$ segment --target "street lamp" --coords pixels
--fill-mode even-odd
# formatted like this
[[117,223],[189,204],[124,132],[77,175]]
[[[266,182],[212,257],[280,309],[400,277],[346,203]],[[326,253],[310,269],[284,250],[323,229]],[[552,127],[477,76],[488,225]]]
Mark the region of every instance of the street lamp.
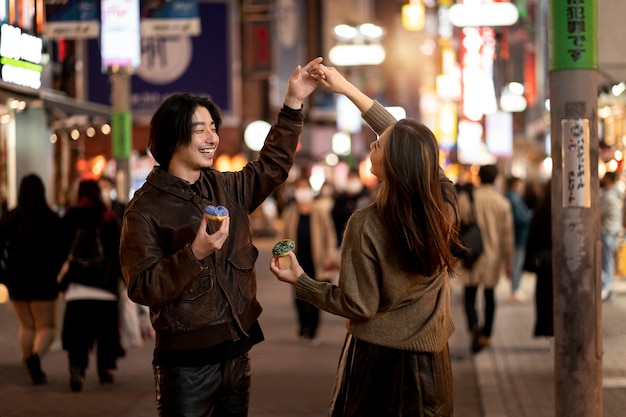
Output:
[[382,63],[385,58],[385,51],[379,41],[384,34],[384,30],[380,27],[371,23],[366,23],[357,27],[345,24],[338,25],[334,29],[334,35],[340,43],[332,47],[329,52],[329,58],[332,63],[337,66],[348,66],[377,65]]

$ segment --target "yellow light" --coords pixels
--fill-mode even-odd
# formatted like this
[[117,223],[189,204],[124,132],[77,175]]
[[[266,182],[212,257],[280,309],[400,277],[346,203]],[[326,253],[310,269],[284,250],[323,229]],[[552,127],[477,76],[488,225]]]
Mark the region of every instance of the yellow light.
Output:
[[425,14],[424,5],[421,0],[413,1],[408,4],[404,4],[402,7],[402,24],[405,29],[411,31],[420,31],[424,29],[425,21]]
[[8,291],[7,287],[3,284],[0,284],[0,303],[5,303],[9,300]]
[[94,177],[98,178],[99,177],[103,174],[105,167],[106,169],[107,162],[106,158],[102,155],[98,155],[90,159],[91,171]]
[[215,160],[214,164],[214,168],[219,171],[224,172],[234,172],[242,170],[248,161],[246,157],[240,154],[237,154],[232,157],[224,154],[222,154]]

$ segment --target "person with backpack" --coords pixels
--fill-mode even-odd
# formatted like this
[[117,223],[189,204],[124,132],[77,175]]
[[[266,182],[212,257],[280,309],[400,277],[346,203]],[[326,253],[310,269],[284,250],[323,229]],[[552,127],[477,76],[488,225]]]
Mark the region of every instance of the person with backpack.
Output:
[[120,224],[114,211],[106,207],[101,198],[101,190],[96,180],[82,180],[78,188],[78,199],[75,205],[68,208],[62,219],[63,230],[62,241],[67,251],[67,259],[59,276],[60,284],[66,303],[62,333],[62,347],[68,353],[71,390],[77,392],[82,390],[86,371],[89,361],[89,353],[95,343],[97,347],[97,372],[100,383],[104,384],[113,382],[112,370],[116,369],[116,360],[124,355],[119,336],[118,286],[121,281],[121,271],[119,259]]
[[[471,191],[460,191],[458,198],[462,222],[467,224],[475,221],[478,225],[482,239],[483,250],[477,260],[469,267],[461,263],[458,275],[464,285],[464,308],[468,329],[471,334],[471,344],[470,349],[474,354],[489,346],[492,333],[496,307],[495,290],[504,268],[507,277],[511,278],[514,249],[514,236],[512,211],[509,201],[495,188],[495,182],[499,172],[495,165],[485,165],[480,167],[478,174],[480,181],[480,185]],[[476,298],[479,286],[483,288],[484,312],[481,327],[476,309]]]

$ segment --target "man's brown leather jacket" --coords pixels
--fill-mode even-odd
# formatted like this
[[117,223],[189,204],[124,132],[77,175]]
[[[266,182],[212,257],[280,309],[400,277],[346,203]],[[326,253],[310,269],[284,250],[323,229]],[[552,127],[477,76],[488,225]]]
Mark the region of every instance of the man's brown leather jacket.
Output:
[[[249,163],[239,172],[220,172],[213,169],[203,170],[197,183],[199,190],[194,192],[191,184],[157,167],[153,168],[146,181],[129,203],[124,217],[120,253],[121,266],[131,300],[150,307],[151,320],[156,333],[156,347],[164,349],[198,349],[237,339],[238,332],[246,332],[259,316],[262,309],[256,298],[256,284],[255,263],[259,250],[253,245],[248,216],[286,179],[294,160],[295,150],[302,128],[302,115],[281,111],[260,152],[258,159]],[[195,258],[190,248],[200,223],[204,207],[209,204],[226,206],[230,212],[230,232],[222,249],[200,261]],[[209,233],[214,233],[220,225],[209,220]]]

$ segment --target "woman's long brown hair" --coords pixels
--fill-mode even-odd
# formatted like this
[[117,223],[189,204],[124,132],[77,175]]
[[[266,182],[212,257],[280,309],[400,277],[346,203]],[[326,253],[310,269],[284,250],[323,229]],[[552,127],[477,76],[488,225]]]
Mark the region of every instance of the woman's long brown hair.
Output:
[[432,132],[422,123],[409,119],[403,119],[390,128],[384,150],[383,167],[385,175],[376,201],[393,241],[397,242],[399,255],[404,269],[430,276],[446,267],[452,273],[455,259],[450,249],[454,243],[458,243],[459,216],[456,193],[453,185],[446,177],[439,165],[439,151],[437,142]]

